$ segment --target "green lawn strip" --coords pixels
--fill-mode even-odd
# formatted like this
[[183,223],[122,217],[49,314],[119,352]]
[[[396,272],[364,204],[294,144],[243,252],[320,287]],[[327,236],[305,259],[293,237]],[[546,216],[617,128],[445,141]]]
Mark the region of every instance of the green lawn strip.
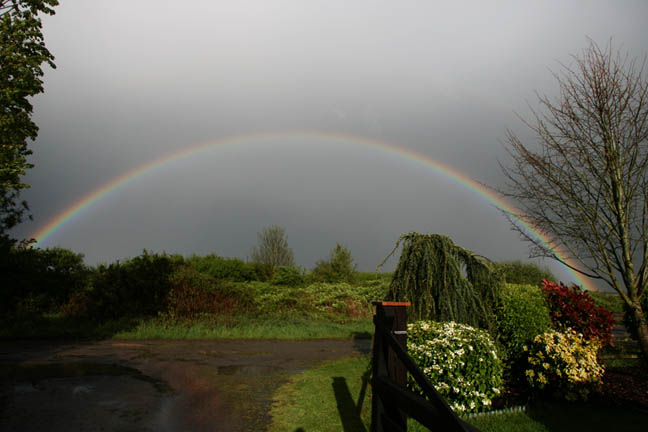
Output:
[[48,315],[25,316],[9,320],[0,320],[0,339],[30,339],[39,338],[90,339],[118,338],[123,339],[152,339],[157,338],[172,339],[233,338],[300,339],[370,337],[374,329],[370,318],[335,321],[321,317],[291,317],[277,316],[256,317],[238,316],[227,321],[210,319],[182,322],[172,322],[157,318],[122,318],[99,323],[88,320],[67,318],[54,314]]
[[294,376],[289,383],[282,386],[275,394],[271,414],[273,421],[270,431],[277,432],[313,431],[336,432],[368,431],[370,426],[371,406],[370,389],[368,385],[363,387],[363,381],[369,362],[368,356],[358,356],[325,363],[319,367],[305,371]]
[[368,319],[350,321],[343,323],[312,321],[306,319],[292,320],[269,318],[261,318],[257,319],[239,319],[234,322],[227,323],[193,322],[181,324],[170,324],[154,320],[143,321],[135,328],[119,332],[114,335],[115,338],[136,339],[153,339],[157,338],[174,339],[218,338],[255,339],[261,338],[270,339],[288,339],[337,338],[348,338],[362,336],[370,337],[373,325]]

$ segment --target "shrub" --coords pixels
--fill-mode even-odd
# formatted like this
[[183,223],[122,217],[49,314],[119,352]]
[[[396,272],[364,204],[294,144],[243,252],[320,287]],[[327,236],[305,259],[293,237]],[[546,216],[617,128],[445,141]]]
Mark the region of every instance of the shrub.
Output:
[[287,312],[291,314],[300,313],[308,314],[312,318],[317,316],[332,319],[340,318],[342,319],[364,317],[371,317],[373,313],[373,301],[383,300],[386,289],[386,285],[364,286],[356,286],[345,283],[330,284],[326,283],[314,283],[304,287],[287,287],[281,290],[267,284],[255,283],[246,284],[248,289],[255,292],[254,300],[257,307],[257,311],[263,314],[272,315],[282,314]]
[[353,282],[357,273],[356,266],[353,262],[354,261],[350,251],[339,243],[337,243],[335,248],[331,252],[330,256],[328,260],[319,260],[311,272],[311,277],[313,281],[333,283],[338,282]]
[[231,282],[218,280],[206,274],[201,273],[189,266],[181,266],[173,274],[170,279],[171,288],[165,299],[165,317],[173,321],[180,320],[197,319],[206,315],[223,316],[229,319],[233,313],[239,313],[250,309],[251,300],[244,294],[242,289]]
[[[445,398],[452,409],[461,414],[486,410],[491,404],[492,398],[500,394],[503,384],[502,372],[503,368],[494,343],[486,331],[453,322],[419,321],[408,325],[408,350],[410,355],[430,380],[440,394]],[[420,390],[410,377],[409,387],[415,391]]]
[[109,265],[100,265],[92,273],[90,280],[91,286],[87,294],[90,298],[88,312],[92,317],[100,319],[142,315],[155,315],[163,310],[165,298],[171,287],[170,277],[178,264],[167,255],[150,254],[145,249],[142,255],[121,263],[118,261]]
[[214,254],[212,254],[202,257],[194,255],[186,259],[186,263],[193,267],[197,271],[208,275],[217,280],[226,280],[236,282],[241,282],[257,280],[268,280],[259,271],[262,265],[255,263],[247,263],[238,258],[227,258],[218,256]]
[[544,279],[549,280],[554,280],[556,279],[548,267],[540,267],[537,263],[528,262],[524,263],[518,260],[498,263],[498,267],[502,272],[507,283],[516,284],[540,285]]
[[277,268],[273,278],[271,281],[273,285],[290,286],[292,287],[301,285],[305,283],[305,278],[300,269],[293,267],[285,266],[281,266]]
[[56,310],[68,301],[70,297],[83,289],[87,282],[88,276],[88,270],[83,261],[83,255],[63,248],[42,249],[36,248],[16,248],[6,242],[0,250],[0,272],[3,276],[0,286],[0,312],[7,314],[15,312],[22,312],[41,313]]
[[519,368],[520,362],[525,356],[523,347],[531,342],[535,336],[543,333],[552,327],[552,324],[547,303],[539,287],[531,285],[525,285],[505,284],[502,293],[502,301],[497,313],[498,328],[500,339],[506,353],[506,359],[512,376],[523,377]]
[[529,385],[534,389],[553,393],[568,400],[587,399],[591,391],[598,389],[602,381],[604,369],[597,361],[597,353],[601,346],[599,339],[588,339],[571,328],[567,328],[564,332],[550,330],[536,337],[528,348],[528,367],[525,372]]
[[317,311],[341,314],[352,317],[371,316],[373,312],[372,301],[377,300],[372,298],[372,294],[375,294],[375,290],[367,287],[358,287],[342,282],[333,284],[325,283],[315,283],[308,286],[304,289],[305,298]]
[[574,285],[571,289],[561,283],[557,284],[550,281],[544,280],[542,284],[542,290],[549,305],[552,322],[558,329],[571,328],[582,334],[589,339],[595,338],[600,340],[603,345],[611,344],[612,329],[615,322],[611,313],[602,307],[596,305],[595,301],[586,291],[582,291],[578,286]]

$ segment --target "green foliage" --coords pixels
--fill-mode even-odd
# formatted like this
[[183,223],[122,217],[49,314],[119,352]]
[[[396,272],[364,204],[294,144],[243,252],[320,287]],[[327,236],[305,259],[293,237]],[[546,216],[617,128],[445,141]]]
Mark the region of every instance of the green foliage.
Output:
[[20,222],[28,209],[26,201],[19,202],[20,191],[28,187],[21,179],[32,165],[26,158],[33,152],[28,148],[28,140],[35,140],[39,129],[31,119],[33,108],[30,98],[43,92],[42,70],[41,66],[44,62],[54,68],[54,57],[44,45],[41,22],[38,13],[54,14],[52,7],[59,3],[55,0],[0,0],[0,108],[0,183],[0,236],[5,235],[8,230]]
[[400,237],[388,259],[403,242],[403,249],[397,268],[394,273],[390,289],[389,300],[411,301],[410,316],[416,319],[430,319],[436,321],[455,321],[487,329],[494,335],[496,331],[495,323],[492,318],[500,301],[502,279],[498,271],[490,261],[454,244],[450,238],[440,235],[422,234],[411,232]]
[[286,266],[281,266],[277,268],[271,283],[275,285],[288,286],[292,287],[302,285],[305,283],[306,278],[298,268]]
[[588,340],[571,328],[567,328],[562,332],[550,330],[540,335],[536,336],[528,348],[528,366],[525,372],[530,386],[535,389],[552,393],[557,397],[569,400],[587,399],[591,392],[597,390],[601,384],[605,368],[598,363],[597,354],[602,344],[596,339]]
[[278,266],[294,266],[294,254],[292,249],[288,247],[287,237],[285,233],[285,229],[275,225],[263,229],[258,235],[258,245],[251,250],[250,257],[252,261],[266,265],[274,272]]
[[205,256],[192,255],[184,261],[198,272],[204,273],[218,280],[226,280],[236,282],[241,282],[257,280],[267,280],[270,272],[269,269],[264,269],[264,264],[254,263],[247,263],[238,258],[228,258],[222,257],[212,254]]
[[521,359],[525,354],[523,347],[528,344],[538,335],[552,328],[552,324],[549,313],[549,309],[542,292],[538,286],[530,285],[505,284],[502,291],[502,302],[497,312],[497,320],[500,339],[506,351],[506,357],[509,362],[514,363]]
[[538,264],[529,262],[524,262],[517,260],[498,263],[497,266],[500,270],[504,278],[505,282],[512,284],[527,285],[531,285],[538,286],[544,279],[549,280],[558,280],[547,266],[541,268]]
[[209,275],[199,272],[190,266],[184,265],[178,267],[169,278],[171,287],[165,299],[165,318],[172,321],[183,320],[195,320],[207,316],[213,319],[225,318],[228,322],[232,315],[249,312],[253,301],[245,290],[234,283],[222,280],[217,280]]
[[[453,322],[418,321],[407,325],[408,337],[407,345],[409,354],[456,413],[463,414],[488,410],[492,403],[492,399],[503,391],[503,367],[495,345],[487,332],[465,325]],[[418,386],[411,377],[408,387],[417,392]]]
[[127,316],[149,316],[156,315],[164,310],[164,303],[171,286],[170,278],[178,264],[175,260],[166,255],[150,254],[145,249],[142,255],[120,263],[119,261],[109,265],[100,265],[92,273],[89,289],[83,295],[87,302],[86,308],[90,317],[98,319],[103,319]]
[[0,272],[3,276],[0,286],[0,313],[4,314],[19,313],[42,313],[51,311],[62,306],[72,296],[83,289],[89,276],[89,271],[83,262],[83,255],[61,248],[46,249],[22,248],[15,248],[11,242],[4,242],[0,248]]
[[341,319],[369,317],[373,314],[373,302],[383,300],[387,288],[386,285],[360,286],[343,283],[314,283],[304,287],[287,287],[279,290],[275,286],[259,283],[245,285],[253,294],[257,312],[262,315],[288,314],[292,315],[299,314],[317,317],[327,317],[331,319]]
[[597,305],[609,311],[614,314],[622,314],[624,309],[623,308],[624,301],[621,298],[616,292],[612,293],[608,292],[596,291],[588,291],[588,293],[594,300]]
[[350,251],[339,243],[337,243],[335,248],[331,252],[330,256],[328,260],[321,260],[317,262],[311,273],[312,280],[316,281],[333,283],[334,282],[353,282],[357,272],[356,265],[352,262],[354,261]]

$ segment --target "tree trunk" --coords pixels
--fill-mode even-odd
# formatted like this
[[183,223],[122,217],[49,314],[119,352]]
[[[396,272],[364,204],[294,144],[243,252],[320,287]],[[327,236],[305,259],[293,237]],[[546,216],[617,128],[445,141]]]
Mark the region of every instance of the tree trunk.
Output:
[[645,311],[643,311],[641,305],[639,301],[632,305],[633,312],[637,326],[638,340],[643,357],[645,362],[648,362],[648,323],[646,319]]

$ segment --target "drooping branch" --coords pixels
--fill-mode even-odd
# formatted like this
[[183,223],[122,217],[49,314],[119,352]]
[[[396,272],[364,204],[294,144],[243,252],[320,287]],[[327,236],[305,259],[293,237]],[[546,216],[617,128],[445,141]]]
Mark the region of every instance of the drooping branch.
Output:
[[410,301],[412,305],[410,316],[416,319],[430,319],[440,321],[453,321],[460,322],[494,331],[493,313],[499,302],[502,279],[501,275],[490,261],[454,244],[450,238],[440,235],[422,234],[411,232],[399,238],[394,249],[387,258],[393,255],[400,245],[404,246],[390,286],[390,300]]

